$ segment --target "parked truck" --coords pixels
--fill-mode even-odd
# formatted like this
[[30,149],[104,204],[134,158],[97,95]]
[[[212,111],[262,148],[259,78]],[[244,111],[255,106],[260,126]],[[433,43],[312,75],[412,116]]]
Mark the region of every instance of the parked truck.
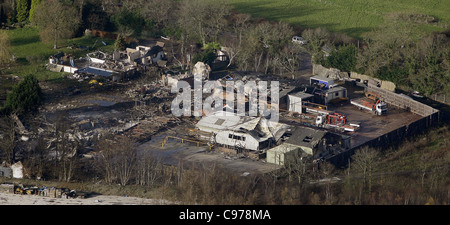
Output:
[[387,104],[382,101],[379,99],[373,99],[365,97],[361,98],[353,99],[349,102],[352,104],[356,106],[360,109],[363,109],[371,111],[377,115],[380,115],[387,114]]
[[352,132],[356,131],[359,127],[359,124],[355,123],[348,123],[346,116],[342,114],[338,113],[332,113],[328,114],[321,114],[316,117],[316,126],[320,127],[329,128],[336,128],[342,131],[348,131]]

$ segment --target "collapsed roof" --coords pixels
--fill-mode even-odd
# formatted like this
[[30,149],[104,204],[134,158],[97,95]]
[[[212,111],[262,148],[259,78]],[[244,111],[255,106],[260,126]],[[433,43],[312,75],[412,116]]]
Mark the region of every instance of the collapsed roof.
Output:
[[248,133],[257,140],[261,142],[266,140],[272,138],[276,141],[280,139],[282,135],[286,132],[289,126],[288,125],[272,121],[269,120],[263,117],[240,116],[232,112],[222,111],[211,113],[211,114],[202,118],[196,125],[199,130],[212,133],[218,133],[224,131],[230,131],[240,133]]

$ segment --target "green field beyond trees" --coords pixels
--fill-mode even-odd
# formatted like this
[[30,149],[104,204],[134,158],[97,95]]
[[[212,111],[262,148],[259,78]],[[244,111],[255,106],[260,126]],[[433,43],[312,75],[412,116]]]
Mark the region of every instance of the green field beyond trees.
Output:
[[275,1],[271,0],[230,0],[236,9],[242,12],[251,14],[252,16],[265,18],[271,20],[283,21],[306,28],[324,27],[331,31],[343,33],[360,39],[363,33],[368,32],[393,19],[400,18],[406,22],[411,22],[417,25],[417,30],[423,32],[442,31],[448,28],[450,17],[450,0],[339,0],[279,0]]

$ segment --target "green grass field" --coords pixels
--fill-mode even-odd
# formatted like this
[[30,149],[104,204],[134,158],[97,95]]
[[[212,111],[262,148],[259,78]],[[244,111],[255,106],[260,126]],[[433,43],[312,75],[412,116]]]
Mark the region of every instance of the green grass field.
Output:
[[239,11],[250,14],[255,17],[262,17],[270,20],[283,21],[306,28],[324,27],[331,31],[343,33],[360,39],[362,34],[370,31],[385,23],[389,22],[392,17],[399,14],[423,14],[432,16],[438,20],[438,23],[428,24],[416,24],[418,29],[424,32],[439,31],[448,29],[450,18],[450,0],[377,0],[280,0],[276,1],[270,0],[231,0],[232,5]]

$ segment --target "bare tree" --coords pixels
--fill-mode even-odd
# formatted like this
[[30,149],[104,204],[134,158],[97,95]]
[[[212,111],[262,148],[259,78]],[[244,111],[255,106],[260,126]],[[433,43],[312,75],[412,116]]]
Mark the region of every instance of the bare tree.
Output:
[[273,60],[274,68],[278,70],[280,75],[283,75],[283,71],[284,71],[293,79],[295,79],[295,75],[296,75],[301,64],[301,54],[303,50],[299,45],[289,45],[291,46],[287,46],[283,49],[277,54],[276,55]]
[[15,162],[15,155],[16,147],[18,142],[16,134],[17,134],[15,120],[10,116],[4,116],[0,118],[0,127],[2,135],[0,140],[1,140],[0,150],[1,150],[2,161],[6,161],[7,163],[12,164]]
[[96,149],[98,152],[98,157],[94,158],[96,159],[96,163],[95,164],[98,168],[103,176],[104,181],[108,184],[112,184],[116,179],[116,175],[114,169],[114,160],[115,154],[113,150],[114,144],[113,140],[107,139],[108,138],[104,138],[102,139],[96,143]]
[[250,15],[246,14],[236,14],[238,15],[234,15],[232,19],[231,18],[232,27],[234,34],[235,35],[225,35],[220,37],[219,40],[225,48],[224,49],[228,55],[229,59],[229,63],[228,63],[227,67],[229,67],[234,63],[234,59],[239,55],[242,49],[241,47],[243,35],[246,29],[248,29],[249,25]]
[[78,27],[80,23],[80,18],[77,11],[74,7],[65,5],[57,1],[45,1],[38,5],[35,14],[35,21],[39,29],[41,38],[43,42],[53,43],[54,49],[57,49],[59,41],[66,38],[72,37]]
[[302,35],[308,43],[307,48],[312,56],[313,63],[320,59],[322,47],[329,42],[329,40],[330,32],[323,28],[318,27],[320,28],[311,29],[307,29],[303,31]]
[[176,6],[175,1],[173,0],[167,0],[163,1],[155,0],[145,0],[147,1],[143,1],[143,5],[140,5],[141,9],[141,12],[144,17],[145,18],[150,19],[155,22],[159,28],[162,28],[166,26],[169,22],[171,17],[174,13]]
[[320,170],[321,174],[324,179],[328,179],[325,182],[325,201],[330,204],[333,202],[333,196],[331,188],[331,179],[330,175],[332,174],[335,169],[335,166],[328,162],[324,162],[320,164]]
[[201,0],[185,0],[181,2],[179,10],[178,24],[187,33],[190,40],[200,41],[204,45],[209,42],[216,42],[219,32],[225,27],[226,23],[225,17],[230,14],[231,7],[228,1],[222,0],[217,1]]
[[97,160],[99,164],[100,169],[103,173],[105,181],[110,184],[116,181],[120,184],[124,186],[128,184],[132,177],[136,164],[136,151],[135,144],[133,140],[125,136],[115,136],[114,139],[110,138],[106,138],[97,143],[97,149],[99,152],[99,157]]
[[134,146],[134,144],[131,139],[127,138],[124,139],[119,142],[119,152],[118,150],[119,156],[118,161],[116,166],[118,171],[117,172],[119,177],[120,183],[123,186],[127,185],[131,178],[133,174],[134,173],[132,173],[136,164],[135,165],[136,159],[136,150]]
[[59,114],[57,120],[55,124],[55,142],[55,155],[54,159],[55,167],[55,171],[56,175],[60,181],[70,182],[74,173],[75,168],[77,164],[77,154],[80,144],[74,137],[73,133],[70,127],[71,122],[67,113],[64,112]]
[[352,165],[358,172],[362,172],[363,173],[363,177],[365,184],[367,181],[368,188],[368,192],[371,193],[372,187],[372,182],[373,174],[378,164],[380,156],[377,150],[366,147],[362,147],[364,148],[358,150],[352,157],[353,161]]
[[306,178],[306,176],[307,158],[303,157],[302,152],[297,153],[294,157],[285,158],[284,166],[288,174],[288,180],[290,181],[295,180],[295,182],[301,186],[304,182]]
[[25,162],[24,162],[30,170],[31,175],[33,175],[38,179],[43,179],[46,172],[46,170],[48,163],[48,155],[47,144],[43,136],[44,135],[41,135],[37,134],[38,138],[37,139],[37,146],[33,148],[29,151]]
[[242,44],[242,49],[239,58],[241,65],[240,67],[253,64],[254,71],[261,71],[261,65],[263,65],[262,69],[267,75],[276,55],[285,47],[293,33],[292,28],[288,24],[281,22],[275,23],[263,22],[251,28],[244,34],[244,38]]

